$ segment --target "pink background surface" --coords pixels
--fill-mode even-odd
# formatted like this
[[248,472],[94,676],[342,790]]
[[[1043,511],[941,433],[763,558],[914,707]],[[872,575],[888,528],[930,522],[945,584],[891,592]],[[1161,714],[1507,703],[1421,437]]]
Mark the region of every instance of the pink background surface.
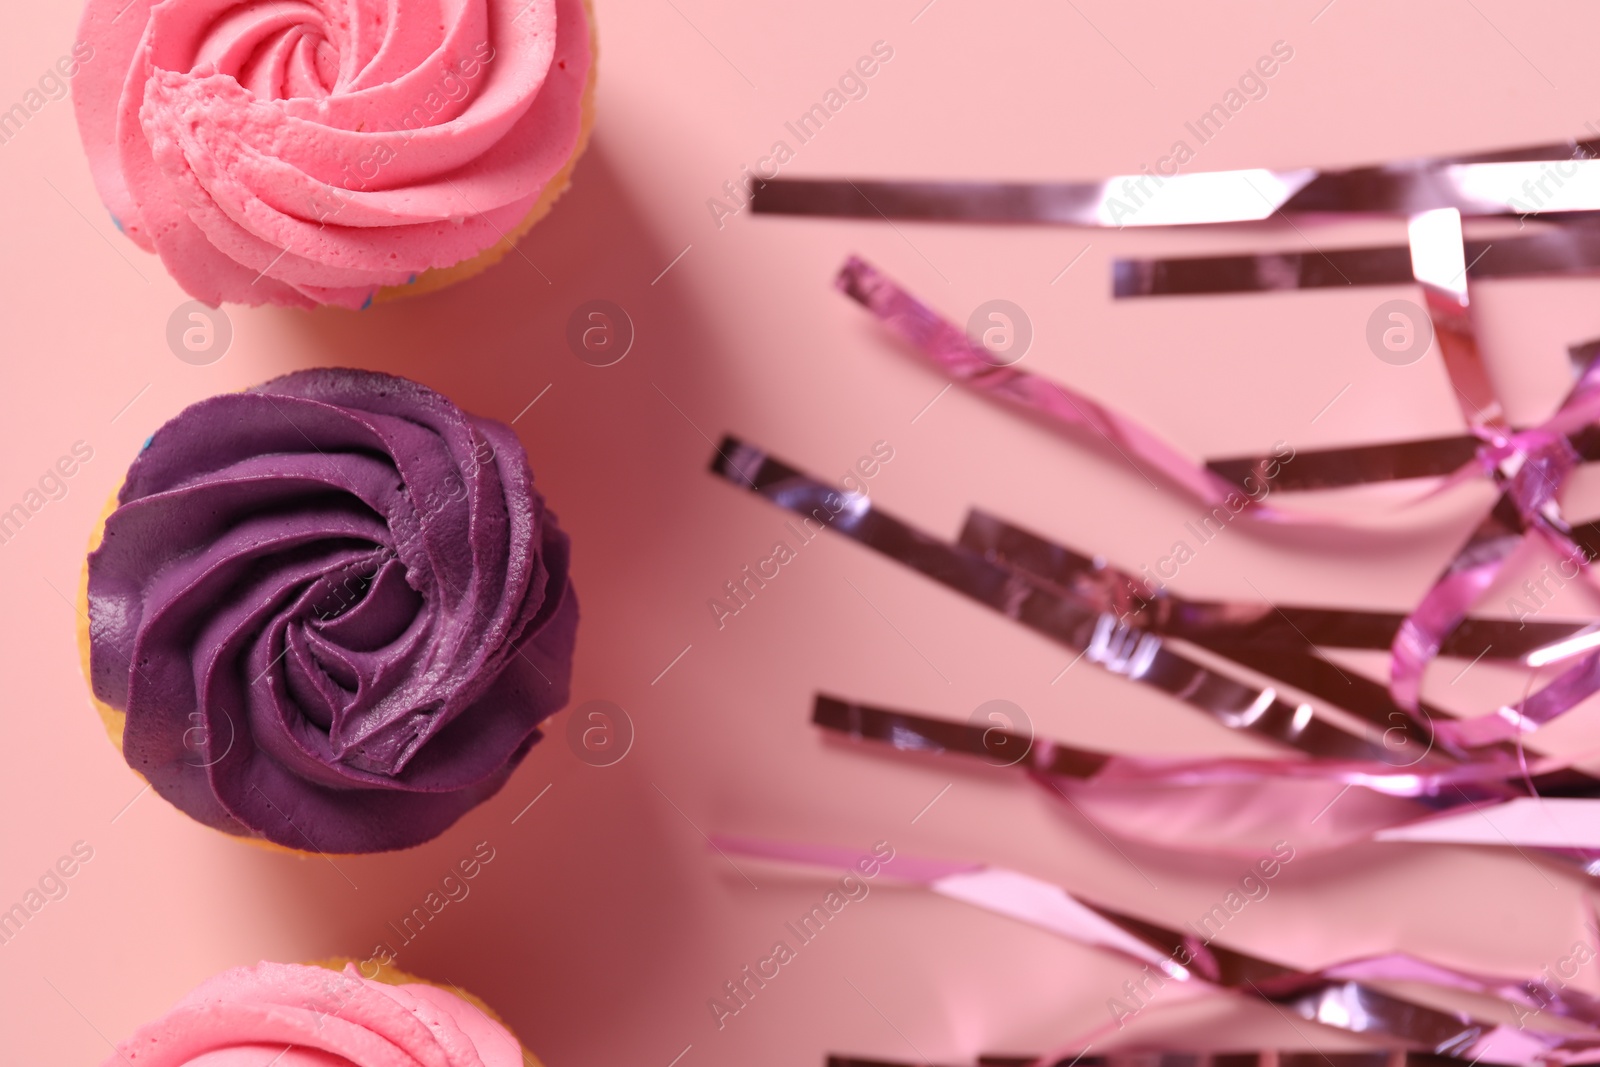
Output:
[[[567,197],[502,266],[455,290],[361,313],[232,309],[233,349],[210,367],[177,361],[164,340],[168,316],[185,298],[155,261],[118,236],[92,190],[67,101],[51,103],[0,151],[6,389],[0,397],[0,507],[8,507],[80,438],[96,455],[0,554],[7,709],[0,726],[0,906],[9,906],[79,839],[95,856],[0,954],[0,1064],[88,1064],[207,975],[241,963],[366,954],[480,840],[497,858],[397,959],[401,967],[481,993],[551,1066],[670,1063],[817,1067],[826,1050],[961,1063],[983,1050],[1036,1050],[1099,1025],[1131,965],[958,904],[878,884],[720,1031],[705,1004],[822,894],[823,879],[741,862],[749,881],[709,849],[700,831],[756,834],[1008,864],[1170,924],[1200,915],[1246,867],[1113,845],[1014,776],[955,764],[899,760],[826,742],[807,722],[816,690],[962,719],[994,697],[1019,702],[1046,736],[1130,752],[1256,751],[1190,710],[1084,666],[1060,676],[1070,654],[839,538],[819,539],[719,632],[705,603],[783,533],[780,511],[707,475],[711,439],[729,430],[833,477],[883,439],[896,454],[871,487],[880,504],[946,537],[978,505],[1135,568],[1164,554],[1194,510],[1109,457],[1062,440],[956,388],[911,423],[943,386],[829,286],[846,253],[861,252],[958,320],[993,296],[1021,303],[1037,328],[1030,364],[1142,418],[1201,456],[1455,431],[1459,420],[1437,361],[1396,368],[1372,358],[1362,339],[1369,311],[1405,289],[1112,304],[1107,273],[1113,256],[1402,239],[1400,223],[1262,232],[1142,233],[733,218],[719,230],[705,204],[880,39],[895,56],[785,170],[788,175],[1096,177],[1152,162],[1276,40],[1296,54],[1190,168],[1343,164],[1559,140],[1600,122],[1599,12],[1581,4],[1290,2],[1203,5],[879,0],[782,5],[705,0],[602,0],[598,136]],[[638,731],[628,757],[608,769],[584,765],[566,744],[564,715],[500,796],[430,845],[402,854],[325,862],[266,853],[208,831],[148,794],[103,737],[79,675],[71,604],[90,527],[147,433],[192,401],[297,368],[332,364],[380,368],[422,379],[471,410],[508,420],[550,387],[517,423],[544,491],[573,535],[584,618],[573,694],[622,704]],[[1532,973],[1568,952],[1586,912],[1579,878],[1503,849],[1373,846],[1295,862],[1228,929],[1228,942],[1301,965],[1398,945],[1464,965]],[[1484,502],[1470,490],[1416,517],[1352,537],[1232,531],[1203,549],[1174,584],[1189,594],[1403,609],[1414,602]],[[1594,281],[1485,284],[1479,302],[1493,372],[1518,419],[1540,417],[1563,391],[1565,344],[1600,334]],[[1336,1033],[1289,1026],[1264,1005],[1161,1005],[1121,1036],[1216,1046],[1349,1047]],[[0,101],[17,100],[73,40],[74,4],[10,5],[0,39]],[[610,369],[584,365],[562,340],[570,311],[594,297],[623,304],[638,328],[632,353]],[[1446,707],[1481,708],[1515,689],[1491,669],[1440,665],[1429,689]],[[1591,743],[1600,731],[1576,722],[1551,731],[1554,748]],[[1594,609],[1569,589],[1561,611]]]

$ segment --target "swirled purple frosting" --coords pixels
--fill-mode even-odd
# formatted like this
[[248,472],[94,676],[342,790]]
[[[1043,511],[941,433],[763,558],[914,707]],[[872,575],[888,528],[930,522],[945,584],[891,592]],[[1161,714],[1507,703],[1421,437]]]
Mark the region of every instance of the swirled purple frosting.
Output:
[[442,395],[407,379],[357,370],[321,369],[290,374],[247,391],[199,401],[162,427],[131,466],[99,548],[89,556],[90,671],[98,699],[126,712],[123,756],[168,801],[206,825],[301,850],[349,854],[403,848],[427,841],[500,789],[539,736],[538,723],[566,704],[578,611],[568,574],[569,543],[535,491],[523,448],[509,426],[466,414]]

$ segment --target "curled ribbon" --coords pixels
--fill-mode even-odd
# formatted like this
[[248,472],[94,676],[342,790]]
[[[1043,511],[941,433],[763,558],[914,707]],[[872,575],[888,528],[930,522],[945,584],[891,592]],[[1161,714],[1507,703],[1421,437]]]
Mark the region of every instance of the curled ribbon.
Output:
[[[1358,795],[1414,797],[1419,803],[1397,805],[1380,798],[1354,804],[1320,829],[1328,847],[1412,824],[1427,814],[1473,805],[1475,809],[1535,797],[1597,797],[1600,783],[1571,769],[1570,762],[1534,757],[1504,743],[1457,753],[1405,716],[1381,685],[1343,673],[1318,653],[1318,646],[1386,648],[1404,620],[1393,614],[1189,601],[1165,595],[1141,601],[1132,577],[986,515],[973,515],[957,544],[947,544],[893,516],[864,495],[845,494],[744,442],[727,438],[717,450],[711,466],[720,477],[872,549],[1041,634],[1107,670],[1171,696],[1229,729],[1253,734],[1313,757],[1310,761],[1211,762],[1205,778],[1190,766],[1170,786],[1229,783],[1234,793],[1197,801],[1195,792],[1172,793],[1159,805],[1136,795],[1112,821],[1119,831],[1137,837],[1156,825],[1170,840],[1174,828],[1193,825],[1182,811],[1242,811],[1247,795],[1278,794],[1264,811],[1274,816],[1327,804],[1338,786],[1359,785]],[[1569,624],[1469,619],[1444,646],[1458,652],[1484,641],[1483,656],[1515,655],[1560,644],[1586,632]],[[1297,702],[1275,685],[1246,681],[1184,653],[1177,643],[1196,645],[1318,698]],[[1600,875],[1584,848],[1600,845],[1589,827],[1587,837],[1553,845],[1556,854]],[[1113,799],[1109,781],[1095,782],[1097,803]],[[1329,706],[1349,712],[1355,722],[1328,713]],[[1138,776],[1118,775],[1124,785]]]
[[[956,722],[817,695],[812,720],[819,727],[858,742],[885,744],[900,752],[966,755],[998,767],[1016,766],[1098,830],[1162,849],[1242,855],[1259,851],[1268,842],[1291,835],[1302,852],[1322,852],[1364,840],[1382,839],[1404,828],[1426,836],[1428,821],[1454,812],[1477,812],[1523,797],[1569,794],[1584,788],[1600,793],[1593,781],[1572,773],[1563,760],[1537,759],[1518,769],[1482,764],[1443,764],[1384,767],[1361,761],[1285,759],[1149,757],[1104,753],[1016,732],[1017,724],[987,725],[1003,715],[992,712],[985,725]],[[1556,853],[1563,858],[1579,858],[1578,850]]]
[[[1353,958],[1306,971],[1218,945],[1209,926],[1169,928],[1086,899],[1023,872],[986,865],[896,856],[883,865],[885,875],[1131,960],[1143,966],[1136,989],[1158,989],[1170,983],[1215,995],[1230,994],[1263,1000],[1287,1015],[1374,1040],[1395,1042],[1410,1050],[1474,1062],[1566,1065],[1600,1061],[1600,997],[1546,982],[1462,970],[1403,953]],[[850,868],[861,856],[847,849],[716,834],[710,843],[723,854],[826,868]],[[1373,983],[1398,981],[1471,992],[1495,999],[1521,1024],[1513,1027],[1433,1007],[1379,988]],[[1067,1043],[1032,1062],[1037,1066],[1064,1063],[1083,1050],[1082,1040]],[[1528,1022],[1542,1012],[1577,1023],[1575,1030],[1547,1029]]]
[[[1562,559],[1583,568],[1600,552],[1600,528],[1591,523],[1574,528],[1563,517],[1558,503],[1567,478],[1582,457],[1574,441],[1590,434],[1600,416],[1600,347],[1583,345],[1579,380],[1555,414],[1539,426],[1513,431],[1506,422],[1482,366],[1468,309],[1464,271],[1445,270],[1461,253],[1459,214],[1444,208],[1411,226],[1417,267],[1448,371],[1473,431],[1465,454],[1455,440],[1405,460],[1437,464],[1441,452],[1458,463],[1430,496],[1479,476],[1490,476],[1501,489],[1501,497],[1393,638],[1391,687],[1396,705],[1423,727],[1431,721],[1419,701],[1423,671],[1522,542],[1535,533],[1556,547]],[[866,262],[853,256],[841,270],[836,284],[953,379],[1080,436],[1095,435],[1138,467],[1146,465],[1208,508],[1228,507],[1229,513],[1265,522],[1329,522],[1259,503],[1260,497],[1240,492],[1239,482],[1251,475],[1271,485],[1287,470],[1270,456],[1203,467],[1141,425],[1060,384],[1018,367],[997,364],[992,355],[957,327]],[[1478,747],[1505,742],[1555,719],[1600,688],[1600,653],[1592,651],[1535,694],[1470,724],[1438,723],[1451,747]],[[1311,458],[1319,470],[1360,463],[1368,472],[1394,462],[1382,444],[1360,450],[1359,458],[1329,452]],[[1600,645],[1600,634],[1589,644],[1577,636],[1529,653],[1530,665],[1545,666]]]
[[[1422,288],[1444,362],[1471,431],[1484,442],[1475,460],[1479,469],[1492,477],[1501,495],[1402,626],[1392,647],[1391,690],[1399,704],[1413,711],[1418,705],[1423,673],[1445,639],[1497,577],[1512,554],[1525,541],[1537,534],[1563,559],[1584,571],[1595,554],[1588,543],[1580,545],[1559,504],[1564,485],[1581,460],[1568,437],[1600,420],[1600,366],[1591,360],[1556,413],[1542,425],[1518,432],[1511,431],[1484,369],[1472,319],[1460,215],[1455,208],[1444,208],[1413,216],[1409,229],[1414,276]],[[1591,652],[1517,709],[1503,709],[1500,715],[1454,731],[1461,743],[1484,744],[1507,740],[1548,722],[1600,688],[1600,652]],[[1600,531],[1594,531],[1593,545],[1600,548]]]

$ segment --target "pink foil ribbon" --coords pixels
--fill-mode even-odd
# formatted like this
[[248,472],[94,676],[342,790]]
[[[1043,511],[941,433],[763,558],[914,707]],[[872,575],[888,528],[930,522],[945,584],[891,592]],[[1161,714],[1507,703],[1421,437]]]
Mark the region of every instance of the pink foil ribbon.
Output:
[[[761,183],[753,196],[756,213],[950,221],[1048,223],[1093,227],[1204,225],[1260,221],[1278,213],[1396,215],[1409,217],[1411,276],[1422,285],[1441,351],[1472,431],[1483,443],[1476,462],[1502,489],[1501,501],[1422,600],[1393,647],[1391,688],[1399,705],[1416,712],[1424,670],[1469,605],[1486,589],[1518,543],[1536,533],[1585,571],[1590,555],[1577,546],[1557,504],[1561,486],[1578,460],[1558,426],[1569,416],[1592,425],[1595,413],[1588,374],[1554,418],[1530,431],[1511,432],[1481,366],[1470,314],[1462,216],[1536,216],[1558,223],[1557,232],[1523,240],[1510,257],[1509,273],[1562,273],[1591,269],[1600,259],[1590,224],[1600,207],[1600,140],[1567,142],[1338,170],[1308,168],[1135,175],[1077,182],[920,181],[782,178]],[[1114,445],[1144,459],[1213,507],[1219,488],[1152,434],[1080,396],[1034,376],[994,366],[952,326],[854,259],[841,274],[840,286],[878,313],[956,378],[1069,427],[1094,429]],[[1493,743],[1535,729],[1600,688],[1600,658],[1585,658],[1524,707],[1456,731],[1462,744]],[[1250,275],[1239,288],[1294,287],[1276,257],[1259,257],[1235,272]],[[1117,290],[1151,292],[1154,270],[1118,265]],[[1394,249],[1355,250],[1354,261],[1384,277],[1395,268]],[[1253,507],[1252,517],[1289,521],[1269,508]]]
[[1384,768],[1367,761],[1129,756],[1082,749],[997,725],[956,722],[817,695],[813,723],[858,742],[885,744],[903,753],[962,754],[996,767],[1016,767],[1100,832],[1161,849],[1239,855],[1259,852],[1276,839],[1290,839],[1304,853],[1329,851],[1455,812],[1483,811],[1516,798],[1532,795],[1536,787],[1565,792],[1579,788],[1600,789],[1600,783],[1570,774],[1568,761],[1546,758],[1514,763],[1427,764]]
[[[1305,971],[1215,945],[1210,930],[1187,925],[1177,931],[1087,900],[1060,887],[1018,871],[983,864],[942,861],[896,855],[881,866],[888,876],[1145,965],[1142,973],[1159,988],[1171,982],[1203,992],[1249,996],[1269,1002],[1288,1015],[1368,1038],[1398,1042],[1410,1049],[1476,1062],[1503,1064],[1574,1064],[1600,1061],[1600,999],[1567,986],[1555,990],[1548,982],[1467,971],[1402,953],[1353,958]],[[1436,1008],[1384,991],[1374,982],[1409,982],[1497,998],[1508,1010],[1555,1015],[1580,1025],[1577,1033],[1523,1024],[1515,1028]],[[854,871],[864,854],[843,848],[716,834],[709,841],[722,854],[798,865]],[[1045,1067],[1066,1060],[1086,1044],[1079,1038],[1037,1059]]]
[[[1015,366],[1002,365],[958,328],[861,258],[852,255],[836,277],[837,288],[858,301],[953,380],[1036,415],[1056,427],[1086,437],[1096,437],[1123,455],[1136,459],[1207,507],[1224,506],[1228,498],[1241,496],[1238,487],[1200,465],[1153,432],[1076,391]],[[1261,506],[1247,499],[1245,514],[1276,521],[1315,521]]]
[[[1335,647],[1384,647],[1402,621],[1396,616],[1353,611],[1196,602],[1165,595],[1139,603],[1129,576],[983,514],[970,518],[958,544],[944,543],[892,516],[864,495],[842,493],[750,445],[730,438],[716,450],[711,468],[725,480],[892,559],[1084,656],[1098,666],[1184,702],[1220,724],[1299,750],[1314,759],[1192,761],[1176,766],[1123,760],[1104,778],[1098,774],[1108,756],[1058,749],[1048,768],[1052,789],[1072,803],[1070,778],[1085,778],[1082,796],[1116,833],[1169,845],[1236,850],[1289,817],[1308,816],[1315,847],[1335,847],[1366,836],[1422,826],[1411,838],[1426,839],[1427,813],[1519,803],[1538,794],[1593,798],[1600,782],[1571,770],[1566,760],[1536,759],[1503,744],[1477,751],[1466,765],[1409,724],[1388,698],[1333,701],[1322,684],[1323,698],[1366,722],[1364,731],[1329,716],[1315,704],[1287,702],[1274,685],[1241,681],[1172,647],[1175,637],[1268,673],[1286,675],[1309,693],[1319,680],[1297,665],[1318,663],[1305,629]],[[922,720],[888,736],[853,725],[834,728],[912,748],[980,751],[950,739],[954,725]],[[1560,642],[1577,631],[1559,624],[1528,622],[1526,636],[1510,621],[1472,621],[1473,640],[1528,641]],[[1600,844],[1590,832],[1534,842],[1596,874],[1582,848]],[[1316,826],[1336,800],[1342,810]],[[1349,692],[1360,694],[1360,677],[1347,680]],[[1353,792],[1348,809],[1340,799],[1347,788]]]
[[[1473,603],[1482,597],[1524,539],[1538,535],[1562,558],[1587,573],[1590,556],[1573,541],[1573,531],[1559,508],[1564,483],[1580,461],[1567,438],[1600,419],[1600,366],[1591,361],[1553,417],[1535,428],[1514,432],[1509,426],[1483,366],[1472,317],[1459,211],[1448,207],[1413,216],[1409,228],[1414,275],[1421,286],[1443,360],[1471,432],[1484,441],[1477,463],[1502,492],[1499,498],[1396,635],[1391,662],[1391,690],[1402,707],[1416,709],[1424,670]],[[1509,740],[1548,722],[1600,688],[1600,652],[1591,652],[1515,709],[1469,723],[1444,725],[1461,744],[1480,745]]]
[[[1520,545],[1542,539],[1567,564],[1584,570],[1600,548],[1600,528],[1574,529],[1559,510],[1562,488],[1577,463],[1594,458],[1600,382],[1591,350],[1568,397],[1550,420],[1520,431],[1508,425],[1481,362],[1467,289],[1468,276],[1575,272],[1600,267],[1600,241],[1577,214],[1600,211],[1599,141],[1331,172],[1309,170],[1180,175],[1153,208],[1126,222],[1117,214],[1117,183],[870,182],[781,179],[756,190],[756,212],[1105,226],[1228,223],[1296,212],[1399,214],[1409,217],[1410,279],[1420,284],[1442,355],[1475,443],[1454,469],[1438,469],[1439,457],[1461,452],[1454,440],[1349,449],[1350,464],[1446,476],[1438,491],[1484,476],[1500,490],[1496,504],[1394,634],[1390,690],[1397,705],[1417,713],[1423,673]],[[1593,998],[1537,983],[1460,971],[1399,954],[1349,962],[1315,972],[1295,972],[1210,946],[1086,902],[1014,872],[960,864],[941,871],[923,862],[909,878],[934,890],[1142,960],[1174,979],[1242,991],[1228,968],[1272,967],[1291,992],[1250,982],[1253,993],[1330,1026],[1401,1040],[1449,1056],[1504,1062],[1582,1063],[1600,1059],[1600,1009]],[[1288,792],[1304,783],[1361,797],[1330,823],[1329,846],[1424,817],[1451,788],[1470,804],[1528,794],[1569,772],[1568,764],[1506,748],[1600,689],[1600,641],[1589,628],[1527,654],[1534,667],[1579,657],[1553,682],[1489,716],[1432,724],[1447,759],[1397,769],[1367,760],[1154,760],[1093,753],[1012,735],[1000,739],[1014,749],[1027,742],[1028,772],[1069,801],[1085,801],[1129,836],[1170,843],[1177,810],[1210,824],[1246,813],[1300,812]],[[952,325],[859,260],[851,259],[838,283],[954,378],[1066,429],[1093,434],[1213,508],[1238,490],[1219,471],[1194,464],[1151,432],[1059,384],[998,363]],[[1080,630],[1045,618],[1076,591],[1004,560],[1018,587],[1002,589],[974,564],[865,507],[837,529],[1044,632],[1080,641]],[[1330,283],[1306,257],[1270,256],[1117,265],[1117,295],[1296,288]],[[834,729],[913,750],[987,752],[997,732],[821,698],[817,719]],[[1368,981],[1409,980],[1480,993],[1580,1022],[1582,1035],[1501,1027],[1409,1004],[1371,990]],[[1543,214],[1557,229],[1520,240],[1480,270],[1477,249],[1469,266],[1460,222],[1462,216]],[[757,475],[750,488],[798,511],[817,495],[801,474],[756,452],[724,465]],[[1161,641],[1130,626],[1125,644],[1119,612],[1107,666],[1135,680],[1150,681]],[[1395,249],[1360,249],[1344,254],[1363,284],[1390,284],[1400,261]],[[827,866],[844,859],[830,850],[724,840],[726,850]],[[1519,176],[1538,180],[1554,163],[1558,195],[1529,207],[1512,192]],[[1243,512],[1258,521],[1322,523],[1250,501]],[[1199,950],[1174,973],[1176,954],[1152,961],[1147,949],[1175,944]],[[1205,802],[1153,802],[1155,794],[1173,789],[1208,792]],[[1231,725],[1255,728],[1255,719],[1233,723],[1217,700],[1189,700]],[[1312,751],[1296,734],[1277,723],[1272,736]],[[1248,714],[1272,719],[1278,705],[1260,702]],[[1209,268],[1225,262],[1229,280],[1214,282]],[[1148,1067],[1189,1067],[1176,1057]]]
[[[1461,254],[1460,219],[1453,209],[1444,209],[1412,223],[1413,256],[1448,369],[1479,447],[1470,461],[1449,475],[1437,492],[1471,478],[1488,475],[1502,488],[1500,499],[1409,617],[1393,644],[1391,690],[1398,705],[1414,714],[1418,710],[1422,672],[1524,538],[1537,533],[1584,570],[1591,555],[1578,546],[1558,507],[1561,488],[1579,460],[1569,438],[1600,420],[1600,361],[1588,361],[1568,398],[1547,422],[1522,431],[1509,428],[1484,374],[1470,317],[1464,272],[1436,277],[1426,271]],[[836,284],[953,379],[1077,435],[1095,434],[1130,460],[1137,459],[1210,509],[1244,501],[1230,512],[1265,522],[1328,522],[1256,503],[1226,479],[1199,465],[1137,423],[1064,386],[1014,366],[1001,365],[966,334],[860,258],[849,259]],[[1468,722],[1437,722],[1451,746],[1478,747],[1509,741],[1557,717],[1600,689],[1600,651],[1593,651],[1520,704]],[[1541,665],[1562,658],[1560,647],[1537,656]],[[1256,472],[1268,483],[1267,468]]]

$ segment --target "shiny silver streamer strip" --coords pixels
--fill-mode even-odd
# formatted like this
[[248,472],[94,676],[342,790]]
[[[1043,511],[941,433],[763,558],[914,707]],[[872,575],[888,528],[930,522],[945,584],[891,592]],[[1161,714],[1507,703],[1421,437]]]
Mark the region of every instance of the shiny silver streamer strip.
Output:
[[[1113,582],[1125,583],[1131,608],[1147,601],[1153,619],[1149,625],[1167,635],[1199,643],[1209,642],[1248,645],[1266,652],[1299,651],[1316,647],[1382,651],[1389,649],[1405,614],[1352,609],[1198,600],[1164,592],[1157,596],[1142,592],[1139,579],[1092,557],[983,511],[969,511],[958,542],[961,546],[1005,562],[1067,589]],[[1441,653],[1465,659],[1516,660],[1549,645],[1587,631],[1588,625],[1577,622],[1468,618]]]
[[[1191,601],[1166,592],[1154,593],[1135,578],[1038,535],[981,512],[971,512],[958,544],[1063,594],[1107,604],[1124,621],[1156,636],[1188,641],[1362,718],[1388,735],[1401,723],[1412,724],[1403,734],[1407,743],[1435,744],[1454,759],[1486,759],[1497,752],[1514,766],[1519,758],[1514,745],[1489,746],[1470,753],[1437,737],[1431,724],[1449,719],[1444,711],[1422,702],[1418,716],[1396,704],[1385,686],[1330,663],[1320,651],[1326,648],[1388,649],[1405,621],[1396,614],[1274,605]],[[1448,637],[1440,651],[1466,659],[1517,659],[1594,629],[1584,624],[1467,619],[1461,630]],[[1600,784],[1574,772],[1550,782],[1545,795],[1594,795]],[[1401,752],[1390,751],[1390,764],[1403,759]]]
[[[1020,734],[996,727],[939,719],[904,711],[845,701],[820,693],[814,699],[812,724],[859,742],[879,742],[900,751],[971,756],[997,767],[1015,766],[1049,786],[1054,778],[1090,783],[1104,772],[1114,775],[1142,761],[1140,757],[1120,756]],[[1394,802],[1395,826],[1443,810],[1457,810],[1476,805],[1490,805],[1529,794],[1529,783],[1515,777],[1515,768],[1506,768],[1514,777],[1504,778],[1436,775],[1430,787],[1438,792],[1406,796],[1410,811]],[[1172,779],[1199,786],[1214,771],[1213,781],[1225,781],[1227,775],[1243,773],[1245,761],[1218,759],[1209,768],[1203,758],[1185,763]],[[1588,794],[1569,789],[1581,777],[1565,770],[1533,777],[1531,785],[1543,795],[1556,795],[1564,788],[1588,797],[1600,795],[1600,783],[1587,778]],[[1316,769],[1308,760],[1278,761],[1286,769]],[[1552,850],[1558,859],[1568,859],[1562,850]],[[1158,772],[1143,780],[1160,781]],[[1352,782],[1351,788],[1369,788]],[[1455,790],[1453,798],[1444,789]]]
[[[1301,491],[1347,487],[1388,481],[1451,476],[1474,461],[1485,443],[1482,438],[1468,434],[1359,446],[1297,450],[1292,464],[1275,463],[1273,456],[1232,457],[1206,461],[1207,469],[1241,488],[1269,462],[1278,468],[1271,482],[1275,491]],[[1567,435],[1567,441],[1578,458],[1586,463],[1600,461],[1600,427],[1591,425]],[[1569,361],[1576,375],[1586,371],[1600,354],[1600,340],[1590,340],[1568,348]],[[1600,528],[1591,523],[1579,523],[1574,536],[1600,556]]]
[[[1113,296],[1118,299],[1176,295],[1207,295],[1365,286],[1406,285],[1413,283],[1409,247],[1399,245],[1162,259],[1119,259],[1113,261]],[[1466,242],[1467,276],[1474,281],[1535,276],[1581,275],[1600,271],[1600,225],[1568,224],[1538,234]]]
[[[1289,170],[1249,169],[1162,175],[1146,173],[1085,182],[916,181],[778,178],[756,183],[752,203],[756,213],[842,217],[979,222],[1041,223],[1108,228],[1242,223],[1260,221],[1278,213],[1351,213],[1405,215],[1451,207],[1470,217],[1530,215],[1557,217],[1600,210],[1600,141],[1573,142],[1460,157],[1425,159],[1340,170],[1296,169]],[[1552,172],[1561,182],[1551,189]]]
[[[1101,1055],[1081,1054],[1060,1059],[1043,1067],[1212,1067],[1461,1067],[1461,1060],[1425,1052],[1400,1050],[1321,1053],[1301,1050],[1269,1050],[1261,1052],[1207,1052],[1129,1049]],[[826,1059],[826,1067],[936,1067],[928,1064],[831,1054]],[[977,1061],[977,1067],[1036,1067],[1040,1057],[1013,1054],[982,1054]],[[1481,1063],[1495,1064],[1491,1058]]]
[[1319,757],[1378,761],[1394,755],[1377,730],[1372,738],[1357,736],[1318,714],[1310,704],[1291,705],[1280,698],[1275,688],[1240,682],[1177,653],[1159,636],[1126,624],[1113,614],[1070,600],[1017,572],[962,548],[946,544],[877,509],[865,496],[843,493],[732,437],[724,439],[712,462],[713,473],[881,553],[1077,652],[1108,670],[1168,694],[1200,710],[1231,729],[1245,730]]

